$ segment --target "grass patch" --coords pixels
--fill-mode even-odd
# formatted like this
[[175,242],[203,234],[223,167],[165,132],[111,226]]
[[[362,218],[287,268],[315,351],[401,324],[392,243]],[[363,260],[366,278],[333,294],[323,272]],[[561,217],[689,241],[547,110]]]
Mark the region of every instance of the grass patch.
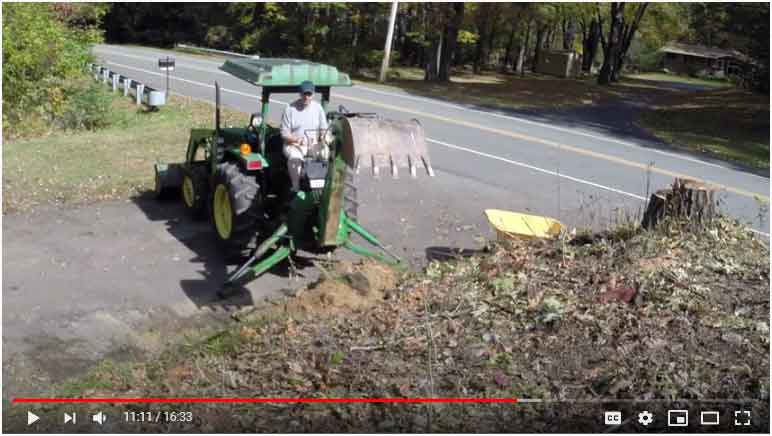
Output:
[[[512,73],[486,72],[482,74],[475,74],[467,70],[455,70],[449,83],[429,82],[423,81],[423,69],[408,67],[395,67],[389,70],[389,79],[387,85],[379,84],[376,79],[378,73],[365,71],[356,78],[369,85],[389,86],[409,91],[414,94],[469,104],[510,109],[555,109],[579,106],[589,106],[605,102],[614,98],[622,98],[639,101],[645,98],[657,98],[669,96],[683,91],[668,86],[667,82],[678,81],[678,76],[658,75],[648,75],[626,76],[611,86],[597,85],[595,76],[570,79],[540,74],[529,73],[524,76]],[[711,81],[703,81],[712,86],[723,86]],[[692,84],[701,83],[699,79],[693,79]]]
[[769,168],[769,96],[733,89],[679,94],[663,99],[653,108],[642,113],[638,121],[639,125],[649,130],[658,137],[673,145],[708,154],[718,158],[738,162],[755,168]]
[[660,73],[643,73],[639,74],[631,75],[626,76],[627,78],[641,80],[671,82],[706,86],[714,88],[721,88],[732,87],[732,85],[729,81],[721,79],[704,79],[681,75]]
[[61,393],[63,397],[87,396],[97,392],[108,392],[112,390],[125,389],[133,377],[131,364],[124,362],[117,362],[107,359],[98,364],[82,377],[70,379],[60,388]]
[[[597,86],[591,79],[564,79],[543,75],[528,74],[524,78],[519,75],[490,72],[478,74],[463,70],[455,71],[449,83],[431,82],[423,81],[423,70],[418,68],[402,67],[390,68],[388,86],[399,88],[414,94],[469,104],[513,109],[534,108],[557,108],[570,106],[595,104],[604,99],[614,95],[609,88]],[[378,85],[375,75],[366,72],[356,78],[370,85]]]
[[[172,96],[166,104],[157,111],[149,111],[143,106],[137,107],[130,98],[116,96],[111,103],[109,127],[94,131],[61,132],[46,136],[6,141],[3,148],[3,214],[27,211],[44,204],[58,204],[75,205],[110,199],[122,199],[153,188],[153,164],[158,161],[177,162],[184,160],[190,129],[196,127],[212,127],[214,122],[214,108],[212,104],[185,97]],[[245,125],[249,116],[240,112],[223,108],[223,125]]]

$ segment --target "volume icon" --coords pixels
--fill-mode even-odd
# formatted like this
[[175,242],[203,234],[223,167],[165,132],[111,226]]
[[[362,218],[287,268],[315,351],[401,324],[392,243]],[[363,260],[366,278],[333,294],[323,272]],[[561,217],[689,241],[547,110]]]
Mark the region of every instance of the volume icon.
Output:
[[104,415],[101,411],[94,415],[92,415],[92,421],[97,423],[101,425],[106,421],[106,415]]

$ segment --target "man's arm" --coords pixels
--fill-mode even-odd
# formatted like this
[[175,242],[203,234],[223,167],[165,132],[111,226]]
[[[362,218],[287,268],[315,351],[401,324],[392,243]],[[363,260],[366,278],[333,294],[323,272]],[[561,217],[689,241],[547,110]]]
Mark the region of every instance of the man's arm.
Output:
[[320,104],[319,107],[319,126],[320,130],[325,131],[329,126],[326,118],[326,114],[322,106]]
[[286,143],[291,144],[297,144],[298,140],[291,132],[290,106],[287,106],[284,111],[282,116],[281,127],[280,132],[282,137]]

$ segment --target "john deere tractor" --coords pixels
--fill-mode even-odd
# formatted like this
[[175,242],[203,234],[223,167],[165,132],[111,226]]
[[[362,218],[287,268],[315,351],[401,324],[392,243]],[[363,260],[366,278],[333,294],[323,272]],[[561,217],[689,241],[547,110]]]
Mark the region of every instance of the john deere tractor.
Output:
[[[358,223],[355,176],[363,168],[369,168],[377,178],[382,167],[396,178],[400,167],[409,168],[411,177],[416,177],[417,167],[421,166],[433,177],[422,126],[417,120],[403,121],[387,120],[373,114],[349,113],[341,106],[337,112],[328,110],[331,88],[353,85],[348,76],[331,66],[293,59],[245,59],[227,60],[219,69],[261,88],[261,111],[252,114],[247,127],[227,128],[220,126],[220,90],[216,83],[215,129],[192,129],[184,163],[155,165],[156,194],[162,196],[181,190],[184,204],[194,217],[208,217],[225,256],[241,256],[249,259],[228,277],[226,284],[243,283],[265,272],[300,249],[314,253],[328,252],[342,246],[358,254],[396,265],[402,262],[397,256],[389,252],[377,238]],[[321,95],[330,128],[323,132],[306,132],[307,139],[319,147],[310,147],[302,167],[300,191],[292,191],[279,128],[267,123],[271,95],[284,93],[297,95],[300,83],[311,80]],[[351,233],[358,234],[373,247],[366,247],[351,241]]]

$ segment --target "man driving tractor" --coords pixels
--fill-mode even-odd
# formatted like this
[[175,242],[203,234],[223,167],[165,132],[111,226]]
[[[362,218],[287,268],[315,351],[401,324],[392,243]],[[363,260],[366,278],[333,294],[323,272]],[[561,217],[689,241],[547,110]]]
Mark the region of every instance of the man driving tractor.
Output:
[[[322,106],[317,102],[313,100],[315,89],[313,82],[306,80],[299,85],[300,97],[285,108],[281,123],[281,135],[284,141],[283,153],[286,158],[293,192],[300,191],[300,176],[304,158],[312,151],[320,152],[323,157],[327,157],[326,146],[322,142],[321,136],[328,128],[325,112]],[[309,131],[314,133],[308,136]]]

